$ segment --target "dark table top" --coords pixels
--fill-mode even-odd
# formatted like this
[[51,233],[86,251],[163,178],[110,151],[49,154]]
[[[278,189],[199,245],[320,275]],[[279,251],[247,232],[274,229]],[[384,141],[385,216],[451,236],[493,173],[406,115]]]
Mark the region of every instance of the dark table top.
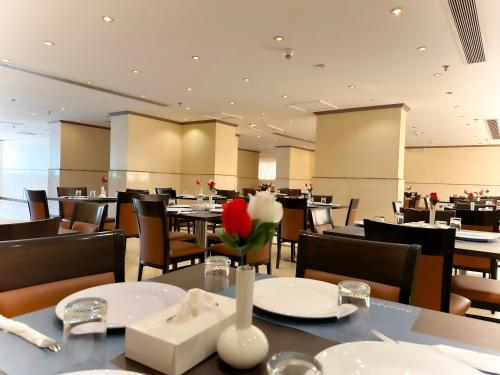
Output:
[[101,203],[113,203],[117,202],[117,198],[115,197],[96,197],[92,198],[88,196],[84,196],[78,197],[74,196],[70,197],[65,196],[63,197],[51,197],[47,198],[48,200],[53,201],[76,201],[80,202]]

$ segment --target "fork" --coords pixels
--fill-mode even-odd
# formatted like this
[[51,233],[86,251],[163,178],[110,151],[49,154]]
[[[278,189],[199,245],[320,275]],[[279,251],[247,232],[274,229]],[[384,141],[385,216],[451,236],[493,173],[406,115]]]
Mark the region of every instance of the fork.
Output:
[[375,329],[371,329],[371,333],[380,339],[384,342],[392,343],[396,343],[398,342],[385,335],[379,331]]
[[55,340],[51,339],[47,340],[45,340],[40,346],[40,348],[46,349],[53,352],[57,353],[57,352],[61,351],[61,347]]

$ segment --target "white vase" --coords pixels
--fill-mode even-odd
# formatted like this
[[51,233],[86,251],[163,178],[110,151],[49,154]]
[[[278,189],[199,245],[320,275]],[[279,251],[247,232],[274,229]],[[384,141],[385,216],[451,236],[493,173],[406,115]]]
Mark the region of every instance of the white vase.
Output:
[[435,207],[431,207],[431,209],[429,211],[430,216],[429,217],[429,224],[431,225],[435,225],[435,221],[436,213]]
[[102,197],[106,197],[106,191],[104,186],[101,186],[101,190],[100,195]]
[[229,327],[224,330],[219,337],[217,344],[217,351],[222,360],[234,368],[239,369],[247,369],[255,366],[263,361],[266,357],[269,350],[269,343],[264,333],[257,327],[252,325],[253,299],[253,293],[255,277],[255,271],[253,267],[249,266],[245,266],[237,268],[236,283],[236,324]]
[[472,201],[470,203],[470,210],[473,211],[474,211],[475,207],[475,203],[476,202]]

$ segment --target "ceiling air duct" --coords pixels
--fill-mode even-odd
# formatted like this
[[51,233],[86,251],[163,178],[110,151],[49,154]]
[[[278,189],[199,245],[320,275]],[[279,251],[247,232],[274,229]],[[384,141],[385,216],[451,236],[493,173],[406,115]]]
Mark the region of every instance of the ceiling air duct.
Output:
[[491,138],[497,140],[495,139],[500,139],[500,134],[498,124],[498,120],[496,119],[488,119],[490,120],[485,120],[485,123],[489,131]]

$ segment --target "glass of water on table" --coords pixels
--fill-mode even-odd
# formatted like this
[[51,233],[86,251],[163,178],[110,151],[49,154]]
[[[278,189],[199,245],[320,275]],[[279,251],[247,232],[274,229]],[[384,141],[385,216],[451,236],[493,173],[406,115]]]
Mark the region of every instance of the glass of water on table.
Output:
[[209,292],[214,292],[214,293],[222,291],[229,287],[229,280],[230,264],[231,262],[229,258],[224,256],[210,256],[205,260],[204,283],[204,289]]
[[459,231],[461,230],[461,218],[456,217],[452,217],[450,220],[450,226],[451,228],[455,228],[458,232]]
[[360,340],[364,340],[369,337],[370,327],[369,311],[370,305],[370,297],[371,289],[369,285],[363,282],[355,280],[346,280],[338,283],[338,306],[339,310],[347,310],[347,307],[353,308],[354,305],[357,310],[350,314],[337,320],[338,326],[338,333],[339,337],[343,342]]

